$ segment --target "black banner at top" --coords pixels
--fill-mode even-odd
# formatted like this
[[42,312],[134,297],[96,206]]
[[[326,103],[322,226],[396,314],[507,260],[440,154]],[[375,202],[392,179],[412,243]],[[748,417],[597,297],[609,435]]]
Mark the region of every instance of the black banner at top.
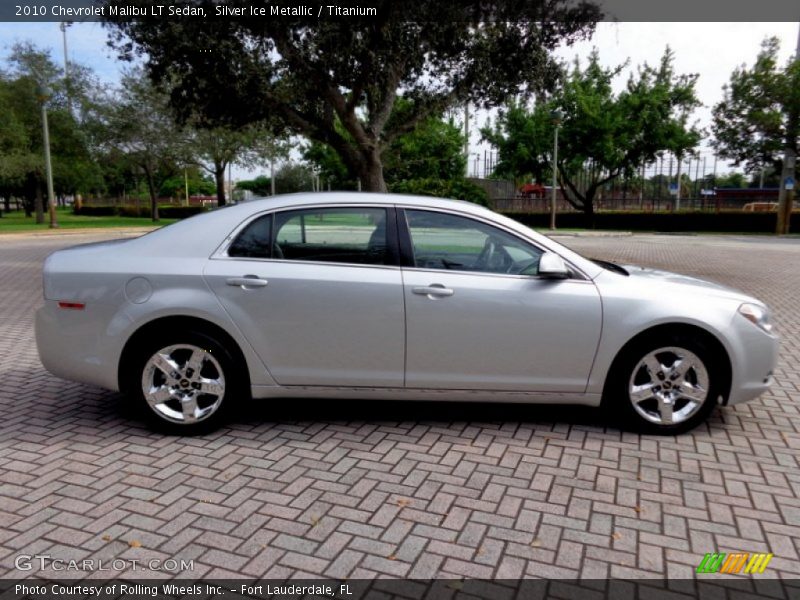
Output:
[[421,13],[442,19],[474,19],[475,11],[467,6],[481,4],[482,16],[491,15],[492,5],[499,7],[500,18],[511,20],[526,20],[526,8],[534,4],[543,5],[545,15],[547,4],[556,3],[577,6],[585,2],[598,5],[605,21],[652,22],[761,22],[800,21],[800,3],[784,0],[726,0],[722,1],[698,0],[501,0],[465,4],[462,0],[395,0],[391,2],[378,0],[85,0],[1,0],[0,5],[0,21],[12,22],[61,21],[99,21],[106,18],[143,19],[173,19],[192,18],[212,21],[218,19],[263,19],[302,18],[311,20],[366,18],[418,20]]

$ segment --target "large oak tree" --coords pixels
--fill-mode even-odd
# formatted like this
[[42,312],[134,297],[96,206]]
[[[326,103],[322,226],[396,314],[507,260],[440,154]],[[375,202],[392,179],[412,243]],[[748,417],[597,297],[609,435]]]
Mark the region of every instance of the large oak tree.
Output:
[[[549,86],[556,71],[549,50],[589,35],[601,14],[594,4],[564,0],[472,0],[461,3],[424,1],[412,5],[394,0],[375,0],[366,4],[377,7],[377,16],[364,18],[317,18],[301,17],[111,20],[112,44],[124,58],[144,57],[150,78],[171,88],[172,105],[184,119],[198,119],[210,126],[242,126],[276,116],[289,131],[331,146],[368,191],[386,191],[381,156],[386,146],[430,115],[440,114],[448,107],[468,101],[482,105],[501,104],[512,96]],[[204,7],[212,16],[216,0],[184,0],[176,4]],[[394,110],[400,95],[408,101],[408,110]],[[246,6],[253,3],[228,0],[226,6]],[[346,136],[336,126],[342,124]]]

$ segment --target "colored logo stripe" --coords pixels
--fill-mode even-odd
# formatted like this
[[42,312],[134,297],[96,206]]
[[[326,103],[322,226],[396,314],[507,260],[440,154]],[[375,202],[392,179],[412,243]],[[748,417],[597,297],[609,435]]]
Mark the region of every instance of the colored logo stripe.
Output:
[[764,572],[773,555],[774,554],[754,554],[750,560],[750,561],[745,569],[745,573],[751,574]]
[[725,557],[725,553],[706,553],[703,559],[697,569],[697,573],[716,573],[720,568]]
[[744,574],[759,574],[764,572],[774,554],[758,553],[733,553],[729,554],[723,553],[706,553],[703,559],[697,569],[697,573],[707,574],[716,573],[737,574],[741,572],[744,566]]

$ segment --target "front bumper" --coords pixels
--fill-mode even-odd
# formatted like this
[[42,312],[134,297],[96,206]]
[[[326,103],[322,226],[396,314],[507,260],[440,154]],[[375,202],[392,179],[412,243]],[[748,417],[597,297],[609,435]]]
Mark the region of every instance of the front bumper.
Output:
[[765,332],[736,314],[732,324],[736,331],[736,347],[731,357],[732,375],[731,390],[726,405],[733,405],[752,400],[768,390],[774,381],[773,376],[777,361],[779,349],[779,339],[776,335]]

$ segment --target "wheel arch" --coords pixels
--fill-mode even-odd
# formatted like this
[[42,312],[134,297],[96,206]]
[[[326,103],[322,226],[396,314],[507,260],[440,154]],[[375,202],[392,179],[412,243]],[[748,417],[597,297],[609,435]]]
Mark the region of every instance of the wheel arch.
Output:
[[180,315],[159,317],[141,325],[128,339],[121,353],[117,369],[117,378],[120,391],[124,393],[129,391],[131,382],[124,368],[130,361],[144,342],[162,332],[167,328],[178,330],[193,330],[212,336],[229,351],[234,359],[235,365],[243,379],[243,389],[250,391],[250,374],[246,358],[241,348],[234,338],[220,326],[205,319],[198,317]]
[[664,335],[682,335],[699,338],[702,342],[708,346],[716,358],[717,364],[722,373],[721,395],[723,399],[722,405],[727,404],[732,384],[732,364],[729,354],[724,345],[715,334],[697,325],[677,322],[679,323],[664,323],[650,327],[638,333],[625,343],[616,354],[607,373],[603,389],[604,400],[608,395],[608,389],[617,374],[620,363],[631,349],[651,338]]

